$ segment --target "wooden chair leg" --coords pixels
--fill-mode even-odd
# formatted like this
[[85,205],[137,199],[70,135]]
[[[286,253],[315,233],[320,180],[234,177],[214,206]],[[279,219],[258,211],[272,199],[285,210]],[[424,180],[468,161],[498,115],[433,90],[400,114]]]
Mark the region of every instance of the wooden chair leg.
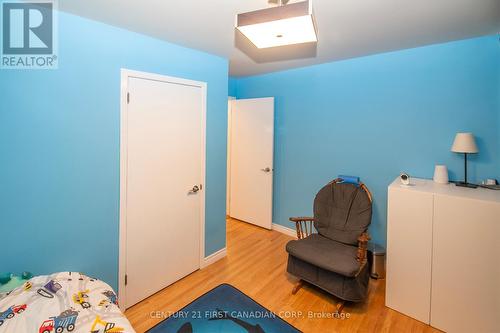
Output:
[[303,280],[299,280],[295,285],[292,290],[292,295],[295,295],[298,291],[299,290],[302,288],[303,284]]
[[341,300],[343,301],[339,301],[336,305],[336,311],[339,316],[341,314],[343,310],[345,305],[345,301]]

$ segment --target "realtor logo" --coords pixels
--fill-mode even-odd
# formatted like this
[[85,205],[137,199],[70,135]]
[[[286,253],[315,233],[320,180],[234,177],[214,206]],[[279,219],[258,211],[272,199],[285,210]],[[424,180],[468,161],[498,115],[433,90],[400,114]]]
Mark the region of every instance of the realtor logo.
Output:
[[57,68],[56,41],[56,4],[54,0],[48,0],[42,1],[34,0],[36,1],[22,2],[6,1],[2,2],[2,51],[1,68],[24,69],[53,69]]

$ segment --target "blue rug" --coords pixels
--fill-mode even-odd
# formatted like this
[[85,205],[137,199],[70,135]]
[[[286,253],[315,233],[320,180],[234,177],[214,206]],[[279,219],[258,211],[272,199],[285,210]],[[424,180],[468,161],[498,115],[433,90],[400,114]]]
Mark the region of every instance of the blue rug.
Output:
[[300,331],[282,319],[277,315],[262,306],[236,288],[228,284],[221,284],[198,298],[177,312],[147,331],[149,333],[238,333],[295,333]]

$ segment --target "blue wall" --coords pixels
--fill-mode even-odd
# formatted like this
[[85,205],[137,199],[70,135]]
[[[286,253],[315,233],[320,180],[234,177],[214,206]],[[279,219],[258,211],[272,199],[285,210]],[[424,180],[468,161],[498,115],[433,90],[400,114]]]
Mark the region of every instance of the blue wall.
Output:
[[312,200],[319,188],[339,174],[359,175],[374,194],[374,216],[371,228],[375,241],[386,244],[386,200],[388,184],[403,170],[414,176],[431,178],[435,164],[447,164],[452,179],[462,179],[463,157],[449,151],[455,134],[459,131],[471,131],[477,136],[480,152],[470,163],[470,177],[475,181],[489,177],[500,178],[499,93],[500,44],[497,37],[480,38],[395,52],[240,79],[236,81],[237,98],[275,96],[275,151],[274,222],[290,227],[287,217],[305,215],[312,212]]
[[1,250],[0,271],[20,272],[27,270],[37,274],[68,270],[82,271],[105,280],[113,286],[117,287],[119,208],[119,166],[120,68],[139,70],[208,82],[206,218],[206,256],[225,246],[225,205],[228,60],[171,44],[138,34],[60,12],[59,19],[59,70],[0,70],[0,200]]
[[[497,146],[497,150],[493,152],[494,157],[496,157],[497,165],[497,174],[500,174],[500,58],[499,60],[500,55],[500,51],[497,50],[500,48],[500,33],[495,37],[491,37],[493,42],[496,38],[497,44],[497,49],[496,54],[497,58],[493,65],[491,69],[494,74],[496,68],[496,82],[493,87],[496,88],[496,106],[493,107],[497,110],[496,114],[497,116],[497,120],[496,135],[498,144]],[[500,182],[500,179],[497,180]]]
[[237,96],[237,79],[233,78],[230,77],[228,81],[228,96],[235,97]]

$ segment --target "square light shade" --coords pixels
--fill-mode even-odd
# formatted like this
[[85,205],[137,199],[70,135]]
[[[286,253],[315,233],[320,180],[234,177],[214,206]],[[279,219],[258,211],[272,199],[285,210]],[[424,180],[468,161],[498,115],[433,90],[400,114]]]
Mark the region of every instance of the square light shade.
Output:
[[244,35],[245,35],[258,49],[312,42],[317,42],[317,37],[314,19],[312,11],[312,5],[310,1],[301,2],[240,14],[237,15],[237,29]]
[[452,152],[463,153],[478,153],[478,148],[475,141],[474,137],[472,133],[457,133],[452,146],[451,150]]

